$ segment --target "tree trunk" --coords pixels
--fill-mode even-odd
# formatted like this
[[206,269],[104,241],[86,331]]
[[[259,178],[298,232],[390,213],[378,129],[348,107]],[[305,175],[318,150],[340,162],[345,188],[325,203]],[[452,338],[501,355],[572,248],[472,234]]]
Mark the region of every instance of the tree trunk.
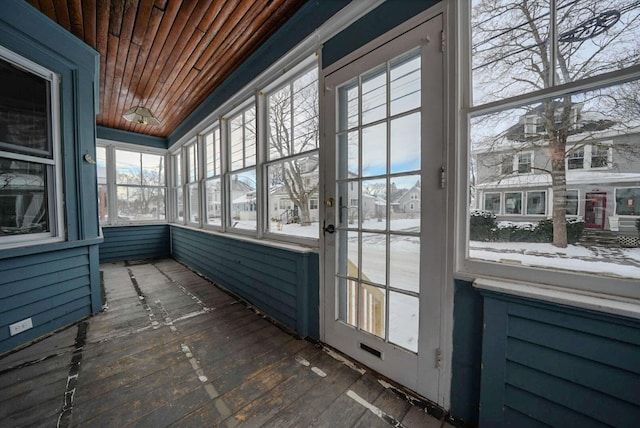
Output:
[[566,216],[566,180],[565,159],[566,139],[562,136],[556,136],[550,143],[550,147],[552,160],[552,169],[551,176],[552,180],[553,200],[552,208],[553,214],[552,220],[553,226],[553,245],[560,248],[566,248],[568,244],[567,239]]

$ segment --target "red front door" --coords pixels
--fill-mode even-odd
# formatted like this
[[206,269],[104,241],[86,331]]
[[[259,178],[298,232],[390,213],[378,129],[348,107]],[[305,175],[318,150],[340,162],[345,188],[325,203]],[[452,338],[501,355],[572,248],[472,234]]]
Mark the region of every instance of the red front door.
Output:
[[585,213],[584,217],[585,221],[585,228],[603,229],[605,224],[606,202],[606,193],[598,192],[594,192],[592,193],[587,193],[585,199]]

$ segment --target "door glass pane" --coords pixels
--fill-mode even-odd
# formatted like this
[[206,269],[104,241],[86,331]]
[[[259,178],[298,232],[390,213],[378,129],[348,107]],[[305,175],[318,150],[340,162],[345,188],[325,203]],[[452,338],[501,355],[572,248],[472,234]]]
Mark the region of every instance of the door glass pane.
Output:
[[357,280],[339,277],[336,277],[337,283],[336,283],[338,299],[338,307],[337,309],[338,319],[353,326],[357,326],[357,314],[358,309],[357,305],[358,299],[358,284]]
[[386,88],[387,82],[387,78],[386,67],[381,67],[362,78],[362,124],[364,125],[385,118],[387,113],[386,108],[387,98],[387,92]]
[[420,239],[417,237],[406,236],[400,235],[390,235],[389,239],[390,241],[389,280],[389,285],[394,288],[415,292],[419,292]]
[[386,303],[386,291],[382,288],[366,284],[361,284],[360,293],[360,328],[365,331],[383,338],[385,337]]
[[389,341],[410,350],[414,352],[418,352],[419,314],[419,299],[413,296],[391,291],[389,305]]
[[386,284],[386,234],[382,233],[362,233],[362,246],[361,251],[362,253],[360,267],[361,265],[361,280],[383,285]]
[[338,231],[338,259],[337,270],[339,274],[358,279],[359,274],[358,265],[358,232],[348,231]]
[[392,177],[390,181],[391,217],[390,226],[390,230],[395,231],[402,231],[406,232],[419,233],[421,226],[420,222],[421,204],[421,176],[417,174],[405,176]]
[[420,112],[391,120],[390,168],[392,173],[398,173],[419,170],[421,163],[421,150],[420,143],[421,139],[420,118]]
[[395,115],[420,107],[421,100],[420,63],[420,52],[414,52],[399,58],[391,63],[390,72],[391,114]]
[[386,173],[387,159],[387,140],[386,123],[382,123],[377,125],[369,127],[363,129],[362,134],[362,176],[367,176],[382,175]]
[[386,188],[386,179],[377,179],[373,180],[362,180],[361,212],[362,218],[362,227],[365,229],[380,230],[386,230],[387,207]]

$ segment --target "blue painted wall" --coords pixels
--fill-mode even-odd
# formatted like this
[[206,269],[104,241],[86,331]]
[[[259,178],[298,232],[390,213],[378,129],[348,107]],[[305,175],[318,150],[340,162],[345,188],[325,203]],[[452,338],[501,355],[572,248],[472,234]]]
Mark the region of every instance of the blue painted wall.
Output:
[[[3,0],[0,4],[0,45],[60,75],[62,163],[63,179],[62,187],[66,236],[66,242],[0,250],[0,354],[99,310],[101,306],[100,295],[98,253],[99,234],[97,210],[96,167],[82,160],[83,155],[88,153],[95,157],[95,120],[99,57],[96,52],[30,6],[27,2],[19,0]],[[34,328],[12,337],[9,336],[8,325],[29,317],[33,320]]]
[[107,127],[97,126],[97,136],[98,138],[110,140],[118,142],[122,142],[161,149],[168,149],[168,140],[164,138],[131,132]]
[[522,427],[545,426],[579,427],[583,428],[608,426],[636,428],[640,419],[640,321],[492,293],[485,293],[480,426],[485,427]]
[[99,257],[100,263],[124,260],[129,260],[144,259],[166,257],[170,256],[170,235],[169,226],[165,224],[163,225],[110,226],[102,228],[104,240],[99,247]]
[[318,253],[300,253],[181,227],[171,226],[172,255],[177,260],[253,304],[272,317],[298,332],[302,336],[319,337],[319,312]]

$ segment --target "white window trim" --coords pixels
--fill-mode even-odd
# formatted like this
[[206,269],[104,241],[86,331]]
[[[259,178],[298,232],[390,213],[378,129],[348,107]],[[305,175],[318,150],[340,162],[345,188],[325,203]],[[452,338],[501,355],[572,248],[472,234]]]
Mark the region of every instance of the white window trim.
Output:
[[[132,225],[167,224],[171,214],[169,210],[170,193],[173,188],[168,184],[174,180],[169,173],[169,165],[172,161],[170,154],[165,150],[111,140],[98,138],[95,146],[105,148],[106,159],[107,187],[107,211],[109,220],[100,224],[101,227],[121,226]],[[140,153],[144,153],[163,156],[165,167],[165,219],[119,221],[117,217],[117,192],[115,156],[116,150],[121,150]],[[151,187],[164,187],[162,186],[148,186]]]
[[537,286],[562,286],[577,294],[585,292],[603,296],[618,296],[640,300],[640,292],[636,280],[601,276],[573,271],[563,271],[550,268],[513,264],[506,261],[502,263],[481,260],[469,259],[467,245],[469,233],[468,219],[469,161],[471,157],[469,142],[469,118],[519,107],[525,104],[531,104],[572,92],[580,92],[640,78],[640,64],[620,71],[613,71],[589,78],[512,97],[505,100],[495,101],[477,106],[472,106],[471,78],[470,15],[470,2],[454,2],[457,8],[456,23],[460,32],[456,62],[458,79],[451,82],[450,93],[457,95],[450,111],[451,116],[456,119],[452,125],[457,142],[456,170],[460,172],[456,186],[456,242],[460,243],[455,250],[455,278],[472,282],[482,278],[499,278],[504,282],[517,282],[532,284],[526,280],[535,277]]
[[624,214],[623,215],[617,214],[617,192],[619,189],[623,189],[636,188],[640,190],[640,186],[636,186],[630,185],[628,186],[618,186],[614,187],[613,192],[613,206],[614,204],[613,216],[624,218],[633,219],[640,218],[640,212],[636,215],[632,215]]
[[64,221],[64,209],[62,159],[60,96],[60,76],[44,67],[17,54],[10,50],[0,46],[0,58],[14,64],[30,73],[49,81],[50,91],[50,118],[52,145],[52,159],[47,159],[42,157],[5,152],[0,149],[1,157],[34,162],[47,165],[47,179],[50,181],[47,186],[48,207],[47,208],[48,220],[51,230],[48,232],[9,236],[3,236],[0,240],[0,250],[21,247],[28,245],[40,245],[64,241],[66,240],[66,233]]
[[[502,211],[503,211],[502,206],[503,208],[503,197],[502,192],[498,191],[484,191],[482,195],[482,206],[481,210],[484,211],[489,211],[493,213],[495,215],[501,215]],[[487,195],[493,195],[495,194],[499,195],[500,199],[499,207],[497,212],[493,212],[489,210],[486,209],[486,201]]]
[[[567,193],[570,192],[576,192],[577,196],[577,210],[576,214],[571,214],[567,213],[566,215],[572,217],[579,217],[580,215],[581,209],[580,211],[581,206],[580,191],[579,189],[567,189]],[[548,200],[551,201],[551,195]],[[552,205],[548,205],[551,206],[552,208]]]
[[[525,192],[525,198],[523,202],[524,211],[524,215],[528,216],[532,216],[545,217],[549,211],[548,204],[548,196],[549,192],[546,190],[530,190]],[[530,193],[545,193],[543,198],[544,202],[544,213],[540,214],[532,214],[528,213],[528,203],[529,197],[528,199]]]
[[[535,163],[535,154],[533,150],[528,150],[519,152],[514,155],[514,172],[519,175],[527,175],[535,173],[534,167]],[[530,155],[529,171],[525,172],[520,172],[519,170],[520,160],[520,156],[524,155]]]
[[[525,214],[525,201],[523,193],[525,193],[523,191],[519,190],[515,190],[513,191],[504,191],[503,193],[504,207],[504,215],[507,216],[524,216]],[[507,193],[512,194],[519,194],[520,196],[520,213],[507,213],[506,210]]]

